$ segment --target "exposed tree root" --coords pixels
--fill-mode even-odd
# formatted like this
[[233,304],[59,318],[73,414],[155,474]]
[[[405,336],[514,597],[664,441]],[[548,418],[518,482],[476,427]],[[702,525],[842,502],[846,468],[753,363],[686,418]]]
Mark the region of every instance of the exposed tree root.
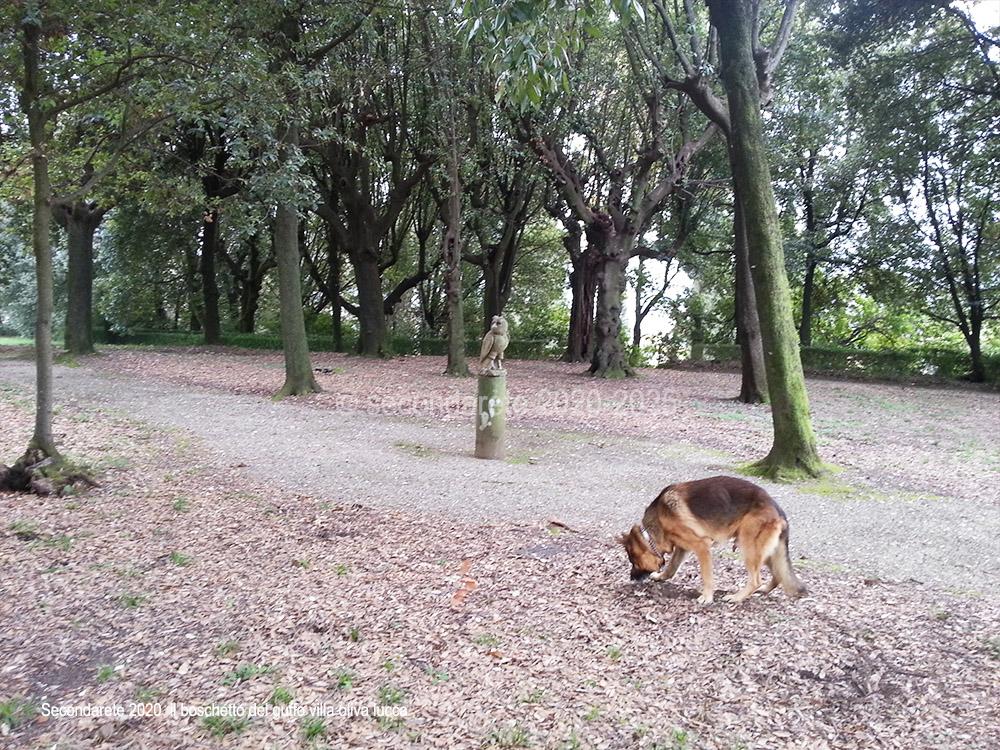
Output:
[[82,488],[100,486],[82,468],[63,458],[50,456],[40,449],[31,448],[10,467],[0,464],[0,491],[8,491],[28,493],[44,496],[51,495],[62,495],[77,491]]

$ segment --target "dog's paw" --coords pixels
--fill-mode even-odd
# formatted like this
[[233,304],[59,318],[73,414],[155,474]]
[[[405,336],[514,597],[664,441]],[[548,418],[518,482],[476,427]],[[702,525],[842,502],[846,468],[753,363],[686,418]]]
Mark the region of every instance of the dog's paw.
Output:
[[654,581],[660,581],[665,579],[662,572],[659,571],[649,574],[649,580]]
[[728,594],[723,597],[724,601],[729,603],[738,604],[743,601],[746,597],[738,593],[731,593],[733,594]]
[[697,602],[703,605],[709,605],[713,603],[714,599],[714,593],[704,593],[698,597]]

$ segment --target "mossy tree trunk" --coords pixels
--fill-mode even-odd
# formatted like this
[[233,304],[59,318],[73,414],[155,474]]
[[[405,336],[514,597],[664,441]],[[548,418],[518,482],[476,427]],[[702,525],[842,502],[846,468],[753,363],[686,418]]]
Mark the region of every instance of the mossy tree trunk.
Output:
[[32,149],[33,205],[32,242],[36,268],[37,297],[35,335],[36,387],[36,404],[35,425],[28,452],[39,451],[48,457],[58,457],[52,429],[53,393],[53,357],[52,334],[53,298],[53,275],[50,236],[52,217],[52,198],[47,153],[46,117],[42,99],[40,65],[41,58],[40,47],[41,29],[38,21],[29,16],[22,24],[22,48],[24,71],[22,94],[22,105],[28,120],[29,134]]
[[[307,394],[319,391],[311,365],[302,304],[300,257],[298,234],[299,221],[296,206],[287,202],[281,202],[277,205],[274,227],[274,245],[279,284],[280,327],[283,345],[285,369],[285,382],[275,397]],[[298,132],[296,124],[289,124],[283,130],[281,137],[283,148],[282,159],[288,159],[288,150],[297,146]]]
[[766,403],[768,399],[766,373],[757,302],[750,261],[745,218],[739,194],[734,185],[734,238],[735,260],[735,295],[737,338],[741,353],[741,388],[738,400],[745,403]]
[[745,211],[750,263],[756,289],[774,431],[774,441],[770,452],[756,467],[760,473],[774,477],[818,476],[824,470],[816,449],[792,309],[791,297],[784,264],[783,246],[764,141],[758,85],[751,44],[752,0],[708,0],[712,21],[718,32],[722,77],[726,89],[732,126],[731,141],[735,182]]

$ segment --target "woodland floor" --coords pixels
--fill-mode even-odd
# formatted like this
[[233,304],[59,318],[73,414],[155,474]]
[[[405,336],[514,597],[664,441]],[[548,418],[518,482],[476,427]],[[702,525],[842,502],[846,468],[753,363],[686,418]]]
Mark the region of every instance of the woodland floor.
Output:
[[[737,379],[730,373],[654,371],[626,383],[597,383],[578,376],[580,366],[510,362],[511,450],[507,463],[469,459],[473,380],[442,378],[436,357],[370,362],[337,355],[315,356],[325,394],[276,404],[264,399],[281,384],[279,355],[201,349],[183,352],[112,350],[57,371],[57,431],[67,452],[96,466],[102,486],[81,496],[43,499],[0,493],[0,624],[0,722],[17,725],[0,747],[214,747],[530,747],[751,748],[1000,747],[1000,550],[998,520],[1000,394],[982,390],[811,380],[810,391],[824,458],[844,468],[834,479],[798,487],[768,485],[791,518],[793,557],[811,595],[792,602],[779,593],[742,605],[697,606],[697,566],[688,562],[672,583],[633,585],[610,533],[632,522],[660,487],[672,481],[726,471],[767,451],[768,410],[728,401]],[[244,722],[170,716],[99,719],[42,717],[42,704],[184,707],[279,705],[289,695],[302,707],[328,707],[325,723],[271,713]],[[0,353],[0,457],[14,460],[31,429],[30,362],[11,350]],[[721,589],[743,582],[739,563],[725,551],[716,555]],[[402,708],[405,716],[339,716],[379,706]],[[577,531],[548,526],[554,515]]]

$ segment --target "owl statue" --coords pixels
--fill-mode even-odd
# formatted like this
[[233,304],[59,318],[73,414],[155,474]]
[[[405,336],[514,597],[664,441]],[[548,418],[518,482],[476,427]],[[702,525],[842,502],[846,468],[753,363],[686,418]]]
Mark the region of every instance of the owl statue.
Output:
[[485,335],[482,342],[480,358],[480,374],[487,374],[491,372],[503,370],[503,360],[504,352],[509,344],[508,325],[505,319],[501,316],[493,316],[489,331]]

